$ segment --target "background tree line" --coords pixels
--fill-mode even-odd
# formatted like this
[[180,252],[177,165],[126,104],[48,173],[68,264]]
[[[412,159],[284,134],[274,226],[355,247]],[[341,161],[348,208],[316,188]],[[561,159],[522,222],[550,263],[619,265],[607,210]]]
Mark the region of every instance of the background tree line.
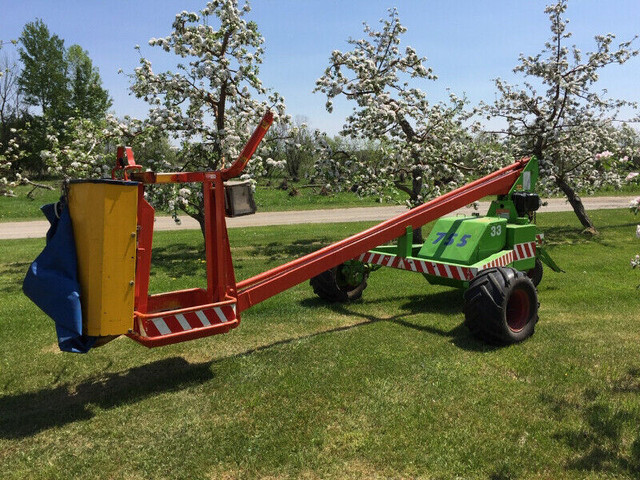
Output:
[[93,64],[86,51],[78,44],[65,48],[63,39],[51,33],[41,19],[25,25],[22,34],[17,42],[20,64],[10,61],[8,55],[3,57],[3,74],[0,90],[0,141],[5,151],[15,131],[22,130],[24,134],[22,141],[22,156],[14,168],[40,176],[46,172],[46,166],[39,152],[47,147],[47,135],[61,130],[61,126],[72,116],[97,121],[105,116],[112,103],[108,93],[102,86],[98,70]]
[[[329,112],[337,98],[354,104],[353,112],[346,120],[340,135],[333,138],[309,128],[303,119],[290,119],[281,95],[262,84],[259,75],[264,40],[254,20],[248,20],[250,5],[233,0],[209,1],[200,12],[180,12],[175,18],[169,35],[149,40],[149,44],[180,60],[175,71],[154,72],[151,61],[141,55],[139,66],[130,75],[132,93],[150,104],[148,119],[120,118],[110,111],[111,100],[87,52],[78,45],[68,46],[39,19],[26,25],[17,43],[20,62],[2,57],[0,95],[0,193],[11,194],[11,184],[49,176],[57,178],[105,175],[110,169],[116,144],[132,144],[141,163],[150,168],[188,170],[216,169],[233,160],[262,113],[270,107],[278,119],[250,166],[249,178],[278,186],[273,177],[282,177],[326,193],[342,190],[383,198],[397,192],[412,207],[524,155],[536,155],[540,160],[543,193],[564,193],[580,221],[587,231],[596,229],[582,206],[579,194],[608,186],[618,187],[638,166],[640,136],[631,123],[620,122],[619,109],[637,107],[633,101],[607,98],[595,85],[600,71],[613,64],[623,64],[639,53],[632,38],[617,44],[613,34],[595,36],[592,51],[583,52],[571,42],[566,19],[567,0],[560,0],[546,8],[551,35],[537,54],[521,55],[513,71],[523,79],[520,85],[497,79],[495,102],[471,106],[465,97],[451,93],[447,101],[431,102],[427,87],[438,78],[423,56],[401,41],[406,30],[393,8],[377,29],[365,24],[363,37],[348,40],[350,51],[331,53],[327,67],[316,83],[315,91],[325,95]],[[190,184],[153,188],[152,201],[177,215],[187,213],[202,222],[202,194]],[[487,129],[487,120],[500,128]]]

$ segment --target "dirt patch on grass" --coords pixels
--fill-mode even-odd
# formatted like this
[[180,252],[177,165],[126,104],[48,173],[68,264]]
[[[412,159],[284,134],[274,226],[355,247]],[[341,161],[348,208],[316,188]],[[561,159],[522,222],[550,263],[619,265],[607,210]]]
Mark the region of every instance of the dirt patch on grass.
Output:
[[48,353],[59,354],[63,353],[60,349],[57,343],[53,343],[53,344],[48,345],[41,349],[41,353],[50,354]]

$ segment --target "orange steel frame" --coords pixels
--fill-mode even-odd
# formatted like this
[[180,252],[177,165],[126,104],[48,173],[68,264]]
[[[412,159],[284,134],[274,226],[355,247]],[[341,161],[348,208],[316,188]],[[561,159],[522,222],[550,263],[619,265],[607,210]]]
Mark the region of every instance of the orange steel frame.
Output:
[[[141,167],[135,164],[131,150],[123,147],[119,149],[117,166],[111,174],[115,177],[116,170],[123,170],[125,179],[139,182],[138,221],[138,242],[136,267],[134,319],[142,323],[161,314],[177,315],[199,309],[221,308],[233,304],[235,315],[231,320],[200,328],[154,337],[141,336],[141,324],[135,322],[130,337],[148,347],[159,346],[226,332],[239,324],[241,312],[254,305],[382,244],[403,236],[409,226],[415,229],[488,195],[507,194],[530,159],[526,158],[359,233],[314,252],[248,279],[236,282],[232,261],[225,217],[224,181],[238,176],[243,170],[273,121],[272,113],[268,111],[240,155],[231,167],[217,171],[168,173],[138,172]],[[144,185],[149,184],[202,182],[204,198],[207,289],[192,289],[148,295],[153,232],[154,210],[144,197]]]

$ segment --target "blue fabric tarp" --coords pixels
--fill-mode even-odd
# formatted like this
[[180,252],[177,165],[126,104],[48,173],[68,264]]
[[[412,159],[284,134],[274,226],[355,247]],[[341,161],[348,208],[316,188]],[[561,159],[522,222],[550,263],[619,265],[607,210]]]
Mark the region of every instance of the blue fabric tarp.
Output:
[[[86,353],[94,344],[97,338],[82,334],[82,318],[80,288],[77,271],[77,258],[71,220],[68,209],[62,202],[58,204],[49,204],[42,207],[43,212],[51,224],[47,237],[46,247],[31,265],[23,282],[23,291],[35,304],[54,320],[60,349],[67,352]],[[58,217],[56,210],[57,205],[62,205],[62,211]]]

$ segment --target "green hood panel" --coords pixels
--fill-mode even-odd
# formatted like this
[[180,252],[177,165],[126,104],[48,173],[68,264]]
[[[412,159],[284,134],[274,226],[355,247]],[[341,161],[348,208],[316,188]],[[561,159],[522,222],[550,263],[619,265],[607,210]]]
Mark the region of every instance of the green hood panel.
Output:
[[438,220],[435,224],[418,255],[419,258],[439,261],[450,262],[466,265],[471,265],[484,258],[503,249],[506,242],[507,220],[503,218],[489,217],[445,217]]

